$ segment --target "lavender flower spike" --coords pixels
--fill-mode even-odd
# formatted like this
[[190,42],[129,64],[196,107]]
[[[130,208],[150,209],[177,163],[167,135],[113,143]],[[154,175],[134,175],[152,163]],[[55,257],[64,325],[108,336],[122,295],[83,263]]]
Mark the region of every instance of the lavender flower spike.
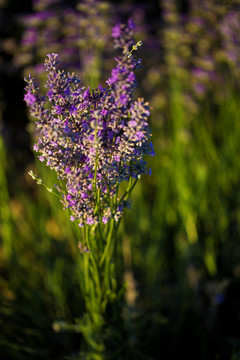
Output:
[[135,71],[139,63],[132,54],[132,50],[136,49],[133,37],[134,24],[130,20],[127,25],[116,25],[113,29],[113,35],[116,47],[121,49],[121,54],[116,59],[116,65],[107,81],[108,89],[100,87],[96,90],[84,89],[76,76],[57,69],[59,63],[58,54],[48,54],[45,63],[48,78],[46,86],[48,90],[46,96],[40,96],[38,85],[31,76],[27,79],[26,94],[24,98],[30,109],[31,115],[37,118],[36,124],[39,131],[39,138],[33,149],[38,151],[40,160],[45,161],[47,166],[56,171],[59,178],[63,181],[64,187],[58,188],[64,208],[69,208],[72,222],[77,220],[81,227],[85,224],[94,225],[100,222],[107,223],[110,218],[119,219],[122,213],[125,199],[118,196],[119,185],[123,180],[128,181],[132,178],[137,178],[149,171],[143,158],[145,154],[155,155],[150,141],[151,133],[148,123],[150,112],[148,104],[142,99],[133,100],[136,83]]

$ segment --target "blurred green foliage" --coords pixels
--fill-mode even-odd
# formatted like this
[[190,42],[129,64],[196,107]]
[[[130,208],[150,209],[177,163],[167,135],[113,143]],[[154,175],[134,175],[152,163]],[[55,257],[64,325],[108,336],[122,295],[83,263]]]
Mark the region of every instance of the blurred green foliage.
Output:
[[[229,1],[224,4],[211,0],[180,2],[160,1],[159,14],[149,13],[148,23],[154,27],[148,34],[142,23],[138,23],[140,38],[145,41],[141,51],[144,67],[139,79],[138,93],[151,103],[152,109],[151,123],[156,156],[149,160],[153,175],[141,179],[132,196],[133,203],[132,210],[127,210],[119,234],[119,256],[117,264],[119,282],[126,282],[125,306],[122,316],[124,324],[116,326],[109,308],[109,327],[106,338],[110,353],[117,343],[121,343],[119,353],[111,354],[113,359],[143,359],[176,358],[180,355],[186,359],[205,360],[234,360],[239,358],[240,340],[240,205],[240,122],[239,63],[226,55],[236,51],[239,58],[240,51],[228,36],[225,48],[221,26],[232,13],[239,17],[239,1]],[[84,311],[79,282],[78,266],[80,259],[76,236],[65,212],[55,197],[35,184],[27,174],[29,168],[39,173],[49,186],[55,182],[54,178],[44,166],[32,158],[24,163],[24,168],[19,171],[11,149],[1,135],[0,140],[0,356],[2,360],[54,359],[75,359],[79,351],[84,350],[81,334],[73,331],[58,332],[53,329],[53,323],[57,320],[72,324]],[[205,71],[203,78],[199,79],[193,71],[197,67]],[[236,34],[239,22],[233,22]],[[211,58],[210,63],[205,61],[208,54]],[[155,36],[147,42],[152,32]],[[111,65],[108,53],[107,64]],[[137,19],[142,19],[138,12]]]

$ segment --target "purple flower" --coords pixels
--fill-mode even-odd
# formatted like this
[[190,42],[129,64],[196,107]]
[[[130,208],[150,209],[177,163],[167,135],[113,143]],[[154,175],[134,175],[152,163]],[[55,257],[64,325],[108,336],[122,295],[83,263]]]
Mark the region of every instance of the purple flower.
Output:
[[153,147],[150,141],[151,133],[148,122],[148,117],[150,113],[148,104],[142,99],[133,100],[136,86],[136,80],[134,72],[138,65],[138,61],[129,53],[134,43],[133,34],[133,24],[130,20],[127,25],[116,26],[113,35],[116,47],[121,49],[121,55],[115,59],[117,64],[112,71],[107,83],[109,87],[105,89],[101,87],[93,90],[83,88],[77,76],[57,69],[59,63],[58,54],[48,54],[45,63],[47,78],[46,86],[48,90],[46,97],[39,94],[39,87],[31,76],[27,79],[26,94],[24,98],[30,108],[31,115],[37,118],[36,124],[39,131],[39,142],[33,149],[40,153],[39,159],[56,172],[59,179],[63,181],[65,188],[59,188],[64,208],[70,210],[71,220],[75,219],[79,221],[79,227],[84,224],[93,225],[101,222],[105,224],[113,217],[117,221],[121,216],[124,206],[122,198],[116,209],[111,199],[117,194],[119,185],[122,181],[127,181],[132,177],[137,178],[141,175],[149,172],[143,159],[144,155],[154,155]]
[[81,193],[81,198],[83,199],[87,199],[88,198],[88,194],[84,192]]
[[47,95],[49,99],[50,102],[53,98],[54,94],[52,90],[50,89],[47,93]]
[[77,110],[76,106],[72,105],[71,106],[69,111],[70,115],[76,115],[77,114]]
[[116,68],[112,69],[112,73],[110,78],[107,80],[107,84],[110,85],[111,85],[118,81],[120,70],[118,66]]
[[45,157],[44,156],[40,156],[37,158],[41,161],[39,162],[44,162],[45,161]]
[[135,75],[133,71],[131,71],[128,76],[127,80],[129,81],[127,82],[131,82],[130,83],[135,81],[136,78]]
[[86,221],[87,224],[89,225],[93,225],[95,222],[93,217],[88,217]]
[[63,106],[57,105],[56,104],[55,109],[56,113],[58,114],[62,114],[64,111],[62,107]]
[[134,30],[135,30],[136,26],[132,18],[131,17],[128,21],[128,25],[129,29]]
[[112,34],[113,38],[117,38],[121,36],[121,26],[120,24],[116,24],[112,29]]
[[28,106],[32,106],[36,101],[37,100],[35,96],[29,91],[28,90],[27,94],[24,95],[24,99]]
[[105,225],[108,221],[108,218],[105,216],[103,218],[102,216],[102,221]]
[[123,105],[127,105],[128,99],[127,95],[125,94],[121,94],[119,97],[119,103]]

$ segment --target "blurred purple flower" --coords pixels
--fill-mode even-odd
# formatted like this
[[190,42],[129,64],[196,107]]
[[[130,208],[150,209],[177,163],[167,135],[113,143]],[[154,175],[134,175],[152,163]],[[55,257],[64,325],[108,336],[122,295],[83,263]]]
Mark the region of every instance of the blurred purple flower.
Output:
[[116,24],[112,29],[112,34],[113,38],[117,38],[121,36],[121,29],[120,24]]
[[24,95],[24,99],[28,106],[32,106],[36,101],[36,97],[29,91]]

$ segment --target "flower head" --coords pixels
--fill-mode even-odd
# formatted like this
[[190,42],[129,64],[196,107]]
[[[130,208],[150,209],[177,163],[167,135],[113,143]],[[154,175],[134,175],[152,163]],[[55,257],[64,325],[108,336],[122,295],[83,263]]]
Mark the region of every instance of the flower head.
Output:
[[77,220],[80,226],[85,224],[93,225],[99,222],[107,223],[110,218],[118,220],[122,213],[125,199],[117,197],[119,185],[123,180],[128,181],[132,178],[138,179],[142,174],[150,172],[142,158],[146,154],[153,154],[152,145],[150,141],[151,134],[148,123],[150,113],[148,104],[143,99],[133,100],[136,83],[135,70],[139,61],[129,54],[134,43],[132,36],[133,24],[129,21],[129,25],[118,25],[113,32],[116,46],[121,48],[122,53],[116,60],[117,64],[107,82],[108,88],[104,89],[100,87],[91,91],[82,87],[79,79],[74,74],[70,74],[58,69],[59,59],[57,54],[48,54],[45,63],[48,78],[46,86],[48,90],[46,96],[40,96],[38,85],[31,76],[27,79],[26,94],[24,98],[30,108],[31,114],[37,118],[37,125],[40,135],[38,142],[33,148],[40,153],[39,159],[46,162],[47,166],[56,171],[64,186],[59,189],[64,207],[70,209],[72,221]]

